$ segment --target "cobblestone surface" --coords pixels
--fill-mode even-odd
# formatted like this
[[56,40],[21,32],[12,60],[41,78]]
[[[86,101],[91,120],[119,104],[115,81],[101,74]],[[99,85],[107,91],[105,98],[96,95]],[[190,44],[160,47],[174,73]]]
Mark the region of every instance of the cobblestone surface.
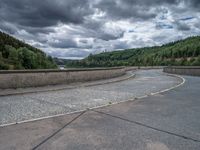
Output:
[[169,76],[163,73],[162,70],[142,70],[135,72],[136,77],[125,81],[107,84],[88,87],[81,87],[73,89],[55,91],[51,91],[42,93],[37,93],[27,94],[12,96],[4,96],[0,97],[0,125],[5,124],[43,117],[60,114],[81,110],[88,108],[99,106],[135,98],[138,97],[169,88],[181,82],[181,80],[175,77]]

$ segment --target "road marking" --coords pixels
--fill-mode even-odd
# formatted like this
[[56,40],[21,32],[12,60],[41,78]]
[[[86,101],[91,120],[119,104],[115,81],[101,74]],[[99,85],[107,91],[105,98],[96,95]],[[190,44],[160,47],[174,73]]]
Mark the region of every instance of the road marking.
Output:
[[181,76],[173,74],[171,74],[165,73],[169,76],[174,76],[179,78],[183,81],[181,83],[170,88],[156,92],[150,94],[153,95],[154,95],[166,92],[176,88],[183,85],[185,82],[186,81],[185,78],[184,78]]

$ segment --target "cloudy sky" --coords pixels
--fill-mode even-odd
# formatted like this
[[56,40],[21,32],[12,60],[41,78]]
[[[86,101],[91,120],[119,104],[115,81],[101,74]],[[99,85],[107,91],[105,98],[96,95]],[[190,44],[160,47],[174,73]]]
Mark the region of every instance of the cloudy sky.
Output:
[[200,35],[200,0],[0,0],[0,30],[10,34],[36,47],[41,49],[50,55],[57,57],[78,59],[86,56],[91,53],[98,53],[104,51],[109,51],[113,50],[149,46],[160,45],[172,41],[195,35]]

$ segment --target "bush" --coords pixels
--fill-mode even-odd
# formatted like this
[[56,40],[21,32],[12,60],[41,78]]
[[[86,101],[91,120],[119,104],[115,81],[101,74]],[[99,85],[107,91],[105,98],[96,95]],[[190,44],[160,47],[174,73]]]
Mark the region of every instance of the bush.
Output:
[[200,56],[194,61],[193,61],[192,65],[195,66],[200,66]]
[[5,64],[4,63],[0,61],[0,70],[8,70],[9,69],[9,65]]

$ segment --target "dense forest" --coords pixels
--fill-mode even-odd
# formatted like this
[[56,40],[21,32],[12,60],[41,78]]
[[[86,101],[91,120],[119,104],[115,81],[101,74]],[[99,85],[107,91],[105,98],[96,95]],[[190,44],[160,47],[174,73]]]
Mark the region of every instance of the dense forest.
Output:
[[200,66],[200,36],[196,36],[194,37],[190,37],[186,39],[173,42],[160,46],[151,47],[137,48],[124,50],[120,51],[104,52],[99,54],[93,55],[91,54],[86,58],[82,60],[78,60],[69,62],[66,65],[66,67],[103,67],[124,66],[168,66],[172,65],[181,66]]
[[2,32],[0,32],[0,68],[1,70],[18,69],[44,69],[57,68],[57,66],[53,59],[49,56],[48,56],[43,52],[42,51],[27,44],[9,35]]

